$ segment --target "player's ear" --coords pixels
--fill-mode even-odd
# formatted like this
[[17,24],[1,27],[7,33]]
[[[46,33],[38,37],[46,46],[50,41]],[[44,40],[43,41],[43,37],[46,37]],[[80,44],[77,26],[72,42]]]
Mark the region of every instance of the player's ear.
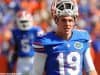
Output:
[[54,18],[56,25],[58,21],[59,20],[57,16],[55,16]]
[[76,22],[79,20],[79,16],[74,16],[75,23]]
[[78,16],[74,17],[75,24],[74,27],[75,28],[79,27],[78,26],[78,24],[79,16]]

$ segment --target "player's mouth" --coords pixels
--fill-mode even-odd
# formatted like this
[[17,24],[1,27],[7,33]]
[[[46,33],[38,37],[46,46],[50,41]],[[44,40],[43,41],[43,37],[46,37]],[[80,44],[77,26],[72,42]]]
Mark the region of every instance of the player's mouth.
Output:
[[65,31],[68,31],[72,28],[64,28]]

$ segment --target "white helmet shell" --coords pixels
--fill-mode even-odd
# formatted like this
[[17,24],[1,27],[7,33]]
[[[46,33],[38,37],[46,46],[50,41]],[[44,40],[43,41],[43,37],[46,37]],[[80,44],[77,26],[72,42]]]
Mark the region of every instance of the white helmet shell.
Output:
[[75,0],[53,0],[51,7],[51,10],[52,16],[56,16],[54,15],[59,16],[78,16],[78,6]]
[[22,12],[18,12],[16,17],[17,23],[18,28],[21,30],[28,30],[32,28],[33,26],[33,16],[31,15],[32,14],[26,11],[20,11]]

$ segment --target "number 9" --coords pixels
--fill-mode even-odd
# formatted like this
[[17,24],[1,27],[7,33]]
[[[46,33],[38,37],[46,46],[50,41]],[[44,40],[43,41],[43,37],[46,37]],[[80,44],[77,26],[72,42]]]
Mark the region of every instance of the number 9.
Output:
[[67,62],[67,66],[68,64],[70,68],[67,69],[69,70],[67,70],[70,75],[77,75],[79,73],[80,69],[80,54],[77,52],[71,52],[67,55],[66,60]]

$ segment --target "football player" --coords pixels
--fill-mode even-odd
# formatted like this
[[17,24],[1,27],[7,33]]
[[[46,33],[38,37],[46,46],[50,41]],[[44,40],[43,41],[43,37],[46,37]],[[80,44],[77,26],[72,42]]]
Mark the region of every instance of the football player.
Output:
[[31,70],[33,65],[34,57],[34,48],[32,47],[32,43],[33,43],[37,36],[41,36],[43,32],[41,28],[36,26],[33,26],[33,18],[31,14],[29,12],[25,11],[20,11],[22,12],[18,12],[16,16],[16,19],[17,27],[12,30],[13,42],[14,47],[15,45],[15,49],[14,54],[18,55],[17,56],[17,62],[16,71],[18,75],[19,75],[19,73],[22,75],[29,75],[29,73]]
[[42,37],[38,37],[38,38],[34,43],[33,45],[35,49],[38,52],[35,55],[34,62],[33,75],[42,75],[42,74],[45,68],[46,75],[82,75],[82,71],[84,68],[87,74],[88,75],[97,75],[94,65],[91,58],[89,44],[90,44],[89,40],[90,40],[89,34],[85,31],[83,30],[79,30],[73,29],[75,25],[76,20],[78,15],[78,8],[76,2],[72,0],[53,0],[52,6],[51,9],[52,10],[51,12],[55,22],[57,25],[57,27],[55,31],[54,32],[50,32],[44,36]]

